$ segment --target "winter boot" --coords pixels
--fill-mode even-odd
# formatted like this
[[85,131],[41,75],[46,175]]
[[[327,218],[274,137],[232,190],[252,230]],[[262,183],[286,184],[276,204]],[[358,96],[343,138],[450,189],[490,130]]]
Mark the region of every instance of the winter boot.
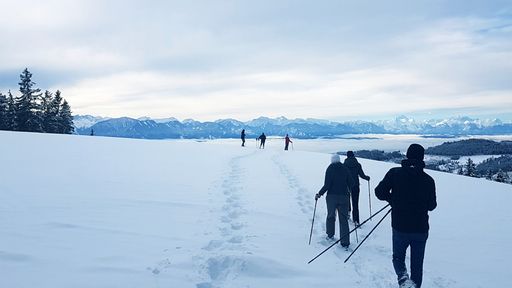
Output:
[[409,276],[403,276],[399,281],[400,286],[398,287],[401,288],[416,288],[416,284],[412,280],[407,277]]

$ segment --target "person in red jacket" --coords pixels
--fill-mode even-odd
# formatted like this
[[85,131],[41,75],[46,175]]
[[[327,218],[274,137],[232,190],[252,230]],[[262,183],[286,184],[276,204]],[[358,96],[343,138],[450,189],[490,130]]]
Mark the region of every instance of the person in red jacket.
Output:
[[289,134],[286,134],[285,139],[285,146],[284,150],[288,150],[289,144],[289,143],[293,143],[290,139],[288,135]]
[[[407,151],[406,159],[402,161],[401,166],[390,169],[383,179],[375,189],[375,193],[378,199],[389,202],[392,208],[391,216],[393,253],[392,261],[400,287],[413,287],[420,288],[422,283],[424,253],[429,230],[428,213],[437,207],[435,187],[435,182],[431,176],[424,172],[424,148],[418,144],[411,144]],[[409,279],[405,263],[406,251],[410,245],[410,269],[411,275]]]

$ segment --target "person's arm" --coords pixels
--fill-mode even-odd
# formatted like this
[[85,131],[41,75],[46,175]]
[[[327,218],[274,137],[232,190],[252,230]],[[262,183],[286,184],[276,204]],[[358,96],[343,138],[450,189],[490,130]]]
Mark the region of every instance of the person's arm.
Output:
[[428,207],[427,207],[429,211],[432,211],[437,207],[435,183],[436,182],[432,181],[432,190],[430,194],[428,205]]
[[331,175],[330,170],[328,167],[325,174],[324,184],[317,194],[316,193],[315,199],[317,199],[319,198],[328,191],[331,185]]
[[391,203],[391,199],[392,179],[392,170],[389,170],[386,174],[383,180],[379,183],[375,189],[375,194],[378,199]]
[[366,180],[367,181],[371,180],[370,179],[370,177],[366,175],[365,174],[363,170],[362,171],[362,166],[360,163],[359,166],[358,173],[359,177],[360,177]]

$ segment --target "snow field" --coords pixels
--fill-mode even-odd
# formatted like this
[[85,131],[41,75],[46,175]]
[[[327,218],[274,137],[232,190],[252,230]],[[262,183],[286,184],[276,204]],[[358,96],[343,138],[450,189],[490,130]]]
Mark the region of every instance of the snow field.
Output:
[[[219,143],[190,141],[152,141],[79,136],[0,132],[0,149],[4,151],[0,168],[0,287],[266,287],[397,287],[391,261],[391,230],[389,217],[346,264],[342,262],[350,253],[336,246],[309,265],[308,261],[325,248],[325,197],[318,201],[312,244],[308,245],[315,194],[321,187],[330,154],[295,151],[286,152],[276,148],[261,150],[251,145],[244,148]],[[425,260],[424,287],[485,287],[509,284],[506,261],[512,258],[512,253],[508,246],[512,239],[509,205],[512,201],[512,186],[479,179],[428,171],[436,180],[439,206],[431,215],[431,228]],[[366,173],[372,177],[372,211],[376,212],[386,204],[373,197],[373,188],[393,164],[360,159]],[[361,181],[360,212],[362,221],[369,216],[367,181]],[[381,217],[377,217],[358,231],[360,241]],[[356,247],[355,235],[351,235],[351,247]]]

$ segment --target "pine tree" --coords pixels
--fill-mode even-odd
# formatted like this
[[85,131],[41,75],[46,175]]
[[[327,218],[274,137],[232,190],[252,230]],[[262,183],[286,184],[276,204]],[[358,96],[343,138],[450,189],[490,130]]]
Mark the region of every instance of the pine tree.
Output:
[[472,177],[476,177],[476,166],[471,158],[468,158],[468,159],[465,166],[466,168],[465,175],[468,176]]
[[17,129],[16,124],[16,106],[14,98],[10,90],[9,89],[7,101],[8,108],[7,113],[7,117],[6,117],[8,122],[6,124],[7,128],[6,130],[14,131]]
[[31,79],[33,75],[26,68],[20,76],[20,80],[19,84],[20,88],[21,96],[16,98],[16,120],[17,130],[21,131],[36,132],[42,132],[42,121],[40,105],[40,100],[41,94],[39,88],[33,88],[35,84]]
[[71,108],[66,100],[64,100],[60,108],[59,115],[58,119],[59,118],[61,129],[60,133],[67,134],[71,134],[74,132],[73,117],[71,112]]
[[493,174],[491,170],[488,170],[487,172],[486,179],[491,180],[493,179]]
[[505,182],[506,179],[504,178],[506,178],[504,172],[500,169],[496,176],[496,181],[499,182],[503,182],[501,183]]
[[56,120],[56,116],[53,112],[52,105],[53,100],[53,96],[52,93],[47,90],[46,90],[43,97],[41,102],[42,118],[42,127],[44,132],[49,133],[54,133],[54,132],[52,128],[53,124]]
[[62,102],[61,91],[57,90],[49,106],[50,106],[51,120],[49,124],[49,130],[46,132],[53,133],[62,133],[63,130],[61,122],[60,113]]
[[0,130],[8,130],[8,125],[9,119],[7,118],[8,110],[8,100],[6,96],[1,93],[0,94]]

